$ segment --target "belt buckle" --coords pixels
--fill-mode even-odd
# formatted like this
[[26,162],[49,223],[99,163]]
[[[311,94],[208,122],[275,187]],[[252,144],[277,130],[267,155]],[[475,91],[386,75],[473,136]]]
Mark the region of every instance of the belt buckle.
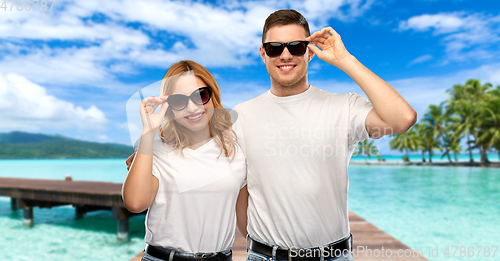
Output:
[[199,255],[201,259],[206,259],[211,256],[212,256],[212,253],[201,253],[203,254]]
[[211,259],[216,259],[215,257],[219,256],[218,255],[214,253],[203,253],[200,255],[198,255],[198,258],[206,260]]

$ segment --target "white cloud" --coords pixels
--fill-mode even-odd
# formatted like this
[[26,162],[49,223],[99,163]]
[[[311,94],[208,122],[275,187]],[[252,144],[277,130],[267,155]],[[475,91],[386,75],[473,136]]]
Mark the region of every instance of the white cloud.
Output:
[[428,30],[432,28],[439,34],[453,32],[460,30],[465,25],[466,19],[462,17],[456,13],[451,14],[438,14],[432,15],[426,14],[418,16],[412,17],[406,21],[404,21],[400,24],[400,28],[404,30],[413,29],[419,31],[424,31]]
[[[293,8],[303,13],[308,20],[313,31],[325,26],[328,19],[334,18],[344,21],[351,21],[362,15],[372,4],[374,0],[286,1],[223,1],[222,5],[192,1],[171,1],[147,0],[139,2],[130,0],[88,1],[73,1],[57,0],[51,12],[4,12],[0,17],[0,128],[32,131],[54,129],[66,130],[71,129],[104,128],[104,124],[109,123],[102,110],[114,120],[120,117],[120,106],[113,106],[113,97],[123,96],[139,86],[120,82],[118,76],[137,73],[137,68],[152,67],[166,68],[172,63],[182,59],[192,59],[208,67],[222,66],[243,67],[260,61],[258,52],[263,24],[268,15],[278,9]],[[99,108],[90,105],[85,109],[74,104],[49,95],[45,88],[67,97],[75,97],[75,87],[81,95],[90,92],[81,88],[108,88],[91,99],[94,104],[100,104]],[[249,82],[243,90],[225,92],[224,106],[231,107],[264,92],[268,89]],[[23,89],[30,93],[39,93],[28,104],[23,95]],[[99,139],[100,131],[80,135],[89,139]],[[111,139],[117,139],[115,135],[105,133]]]
[[[7,12],[0,17],[0,39],[4,40],[1,44],[0,72],[24,75],[39,84],[51,84],[60,85],[80,83],[97,87],[113,86],[119,84],[114,74],[131,73],[138,66],[165,67],[181,59],[193,59],[206,66],[224,66],[241,67],[255,63],[255,58],[259,56],[257,49],[260,44],[260,34],[266,17],[275,10],[282,8],[294,8],[302,12],[309,21],[313,31],[323,26],[327,19],[334,17],[343,20],[351,20],[363,14],[371,5],[373,0],[364,1],[358,0],[300,1],[262,1],[224,2],[222,6],[192,1],[187,2],[150,0],[139,3],[133,0],[85,1],[56,1],[51,12]],[[166,35],[166,39],[156,40],[150,36]],[[64,44],[54,48],[54,40]],[[92,19],[97,16],[103,19]]]
[[409,65],[417,64],[426,62],[427,61],[434,59],[432,55],[425,54],[427,55],[423,55],[416,58],[409,63]]
[[103,135],[98,135],[98,137],[97,138],[102,141],[108,141],[109,139],[107,135],[101,134]]
[[48,94],[44,88],[17,74],[0,75],[0,121],[2,124],[0,128],[5,130],[10,129],[22,130],[31,132],[45,128],[58,129],[103,129],[107,120],[103,112],[93,105],[86,109],[75,105],[71,103],[57,98]]
[[454,61],[485,60],[499,58],[500,54],[498,47],[500,43],[500,16],[489,16],[477,13],[454,12],[452,13],[426,14],[412,17],[407,20],[400,23],[399,28],[401,31],[408,30],[413,30],[418,32],[429,31],[436,37],[440,37],[447,53],[446,58],[441,62],[444,64]]
[[375,0],[307,0],[305,1],[288,1],[288,3],[292,9],[295,9],[302,13],[307,19],[310,24],[312,30],[317,30],[322,29],[317,26],[324,26],[328,19],[333,18],[346,22],[352,21],[356,18],[362,16],[373,4]]

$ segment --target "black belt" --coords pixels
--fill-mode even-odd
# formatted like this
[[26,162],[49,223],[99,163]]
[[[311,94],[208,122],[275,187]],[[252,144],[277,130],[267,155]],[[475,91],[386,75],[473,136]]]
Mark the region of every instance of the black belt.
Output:
[[[174,254],[173,261],[220,261],[224,260],[229,257],[231,253],[227,255],[221,252],[217,252],[216,254],[214,253],[200,254],[196,257],[192,257],[180,255],[178,254]],[[170,250],[165,250],[158,248],[154,246],[147,245],[144,251],[148,254],[154,257],[168,261],[170,256]]]
[[[293,249],[288,249],[278,248],[276,251],[276,259],[295,261],[300,261],[305,260],[309,261],[321,259],[321,250],[318,246],[313,248]],[[342,241],[329,246],[325,246],[323,250],[324,258],[325,260],[334,257],[340,257],[343,255],[347,255],[352,250],[350,244],[352,247],[352,233],[350,236]],[[267,256],[272,258],[273,247],[259,242],[254,240],[250,237],[248,237],[248,249],[253,251]]]

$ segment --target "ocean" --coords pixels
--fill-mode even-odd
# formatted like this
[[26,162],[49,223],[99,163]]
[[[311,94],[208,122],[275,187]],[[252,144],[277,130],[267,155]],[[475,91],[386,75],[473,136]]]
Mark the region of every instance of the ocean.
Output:
[[[498,223],[500,215],[500,171],[495,168],[424,166],[416,166],[350,165],[349,170],[349,209],[413,249],[422,249],[425,257],[431,260],[462,260],[460,247],[499,246],[500,227]],[[26,227],[22,225],[23,211],[11,211],[9,198],[0,196],[0,250],[0,260],[129,260],[144,248],[144,215],[136,216],[129,220],[129,241],[123,242],[117,240],[117,222],[113,219],[111,211],[99,211],[87,213],[83,219],[75,219],[75,209],[69,206],[52,207],[52,209],[34,208],[34,227]],[[0,160],[0,177],[9,177],[56,179],[63,180],[66,174],[70,174],[74,180],[101,181],[123,183],[127,173],[124,159],[51,159],[49,160]],[[477,260],[497,260],[500,254],[497,250],[496,258],[486,259],[482,256],[471,258]],[[427,251],[437,249],[438,257],[428,257]],[[363,157],[357,157],[352,161],[364,161]],[[450,252],[447,258],[445,251],[448,246]],[[389,161],[398,159],[384,156]],[[459,247],[458,251],[453,252],[454,247]]]

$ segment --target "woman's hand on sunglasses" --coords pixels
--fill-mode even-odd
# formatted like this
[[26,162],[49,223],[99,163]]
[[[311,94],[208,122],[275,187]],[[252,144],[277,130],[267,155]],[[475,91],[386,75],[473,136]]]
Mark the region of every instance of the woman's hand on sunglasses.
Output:
[[[168,95],[164,95],[166,96],[154,97],[154,96],[143,99],[140,108],[140,112],[143,128],[142,134],[151,133],[149,132],[155,133],[159,128],[164,118],[166,112],[169,106],[167,102]],[[156,108],[161,105],[159,112],[155,113]]]
[[341,69],[345,59],[351,56],[349,52],[346,49],[343,43],[339,34],[331,27],[326,27],[319,31],[314,33],[308,37],[304,39],[311,42],[308,46],[318,58],[327,62]]

